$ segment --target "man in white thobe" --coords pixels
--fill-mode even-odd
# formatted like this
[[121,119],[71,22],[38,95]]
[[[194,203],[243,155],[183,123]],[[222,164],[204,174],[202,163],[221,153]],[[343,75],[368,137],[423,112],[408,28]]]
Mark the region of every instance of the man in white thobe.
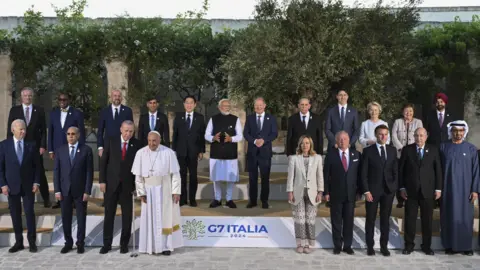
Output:
[[234,183],[239,181],[239,172],[237,155],[238,155],[237,145],[243,138],[243,131],[238,117],[230,114],[230,101],[227,99],[221,99],[218,106],[220,113],[212,117],[208,123],[205,134],[205,139],[211,143],[210,154],[210,179],[214,184],[214,189],[215,197],[210,206],[210,208],[221,206],[222,195],[221,182],[226,182],[226,205],[230,208],[237,208],[232,198]]
[[139,252],[151,254],[156,253],[161,253],[169,256],[174,249],[183,246],[183,240],[180,228],[180,211],[179,202],[181,190],[180,168],[174,151],[160,144],[161,136],[157,131],[151,131],[148,135],[148,145],[139,150],[136,154],[132,168],[132,172],[136,177],[136,187],[137,195],[142,199],[141,216],[139,247]]

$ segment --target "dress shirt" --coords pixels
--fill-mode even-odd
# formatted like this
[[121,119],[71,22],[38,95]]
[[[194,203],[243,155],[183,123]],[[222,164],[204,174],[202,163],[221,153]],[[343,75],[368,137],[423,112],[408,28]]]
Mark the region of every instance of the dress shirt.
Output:
[[345,154],[347,162],[347,169],[349,166],[350,161],[349,158],[349,151],[348,147],[345,151],[341,150],[339,147],[338,151],[339,151],[340,160],[342,160],[343,154],[343,152],[345,152]]
[[344,105],[338,104],[339,116],[341,117],[342,108],[344,108],[344,116],[346,116],[347,110],[347,104]]
[[[255,125],[257,125],[257,121],[260,115],[260,120],[261,128],[263,128],[264,124],[264,122],[265,112],[263,112],[260,114],[255,113]],[[256,138],[254,141],[254,145],[256,142]]]
[[377,149],[379,152],[380,157],[381,155],[381,148],[379,148],[383,146],[385,153],[385,159],[387,160],[388,158],[386,146],[386,144],[384,145],[382,145],[378,143],[376,143]]
[[[78,141],[73,145],[69,143],[68,144],[68,157],[70,158],[71,149],[72,145],[74,147],[74,151],[75,155],[76,155],[78,148]],[[54,194],[56,195],[61,195],[61,192],[57,192],[57,193]],[[58,158],[57,156],[56,158]]]
[[[22,104],[24,115],[25,117],[26,113],[26,109],[28,106],[29,110],[29,117],[30,119],[28,120],[31,120],[33,108],[32,104],[28,105]],[[27,125],[30,123],[26,123]]]
[[116,106],[112,104],[111,106],[112,108],[112,114],[114,121],[115,119],[115,109],[118,109],[118,114],[120,114],[121,109],[121,105]]
[[61,127],[64,128],[65,122],[66,119],[68,114],[69,106],[68,107],[64,109],[67,111],[63,112],[61,108],[60,110],[61,116],[60,114]]
[[194,113],[193,111],[191,112],[185,112],[185,121],[187,121],[188,117],[189,113],[190,115],[190,125],[189,127],[190,129],[193,123],[193,119]]
[[[310,113],[308,110],[307,114],[304,115],[306,116],[305,119],[306,126],[308,129],[308,125],[310,117]],[[303,123],[303,116],[304,116],[300,111],[299,113],[301,122]]]

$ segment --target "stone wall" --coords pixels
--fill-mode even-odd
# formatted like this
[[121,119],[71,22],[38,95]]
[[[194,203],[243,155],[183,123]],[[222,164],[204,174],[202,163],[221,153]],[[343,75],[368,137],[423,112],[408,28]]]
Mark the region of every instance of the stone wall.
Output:
[[12,98],[11,94],[12,84],[12,63],[8,55],[0,55],[0,141],[6,138],[7,129],[9,129],[8,124],[8,117],[9,111],[12,105]]

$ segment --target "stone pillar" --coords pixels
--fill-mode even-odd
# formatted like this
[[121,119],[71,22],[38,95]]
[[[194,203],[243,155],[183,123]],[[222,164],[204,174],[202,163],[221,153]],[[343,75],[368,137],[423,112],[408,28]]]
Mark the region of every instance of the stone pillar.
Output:
[[0,130],[3,132],[0,132],[0,140],[6,139],[6,130],[9,129],[8,124],[8,116],[12,103],[11,88],[12,90],[12,70],[13,64],[8,55],[0,55]]
[[464,110],[464,117],[469,127],[469,131],[467,137],[467,141],[473,144],[478,148],[480,147],[480,119],[477,115],[478,111],[479,113],[479,108],[475,105],[473,100],[474,100],[473,94],[468,94],[470,95],[466,100]]
[[[231,113],[239,118],[243,130],[246,120],[246,113],[243,100],[237,99],[231,99]],[[238,152],[239,168],[239,172],[245,172],[246,170],[246,156],[247,146],[248,146],[245,140],[242,140],[242,141],[238,143]]]
[[121,90],[124,98],[122,104],[128,104],[128,99],[127,101],[128,95],[128,68],[123,62],[119,61],[112,61],[110,62],[105,62],[107,72],[108,88],[108,93],[110,94],[112,90]]

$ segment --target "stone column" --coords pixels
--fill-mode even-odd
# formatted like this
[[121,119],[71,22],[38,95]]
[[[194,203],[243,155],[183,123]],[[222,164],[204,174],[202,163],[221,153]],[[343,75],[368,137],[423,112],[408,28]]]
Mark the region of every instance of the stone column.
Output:
[[[243,100],[237,99],[231,99],[231,113],[239,118],[243,130],[246,120],[246,113]],[[247,146],[248,146],[245,140],[242,140],[242,141],[238,143],[238,152],[239,168],[239,172],[245,172],[246,170],[246,154]]]
[[468,98],[466,100],[464,110],[464,117],[469,127],[469,131],[467,137],[467,141],[475,145],[477,148],[480,147],[480,119],[477,115],[478,111],[479,113],[479,108],[475,105],[473,100],[474,100],[473,94],[470,93]]
[[9,129],[8,124],[8,116],[12,103],[11,88],[12,90],[12,70],[13,64],[10,59],[9,55],[0,55],[0,130],[3,132],[0,132],[0,140],[6,139],[6,130]]
[[124,98],[122,104],[128,104],[128,99],[127,101],[128,95],[128,68],[123,62],[119,61],[112,61],[110,62],[105,62],[107,72],[108,88],[108,93],[110,94],[112,90],[121,90]]

